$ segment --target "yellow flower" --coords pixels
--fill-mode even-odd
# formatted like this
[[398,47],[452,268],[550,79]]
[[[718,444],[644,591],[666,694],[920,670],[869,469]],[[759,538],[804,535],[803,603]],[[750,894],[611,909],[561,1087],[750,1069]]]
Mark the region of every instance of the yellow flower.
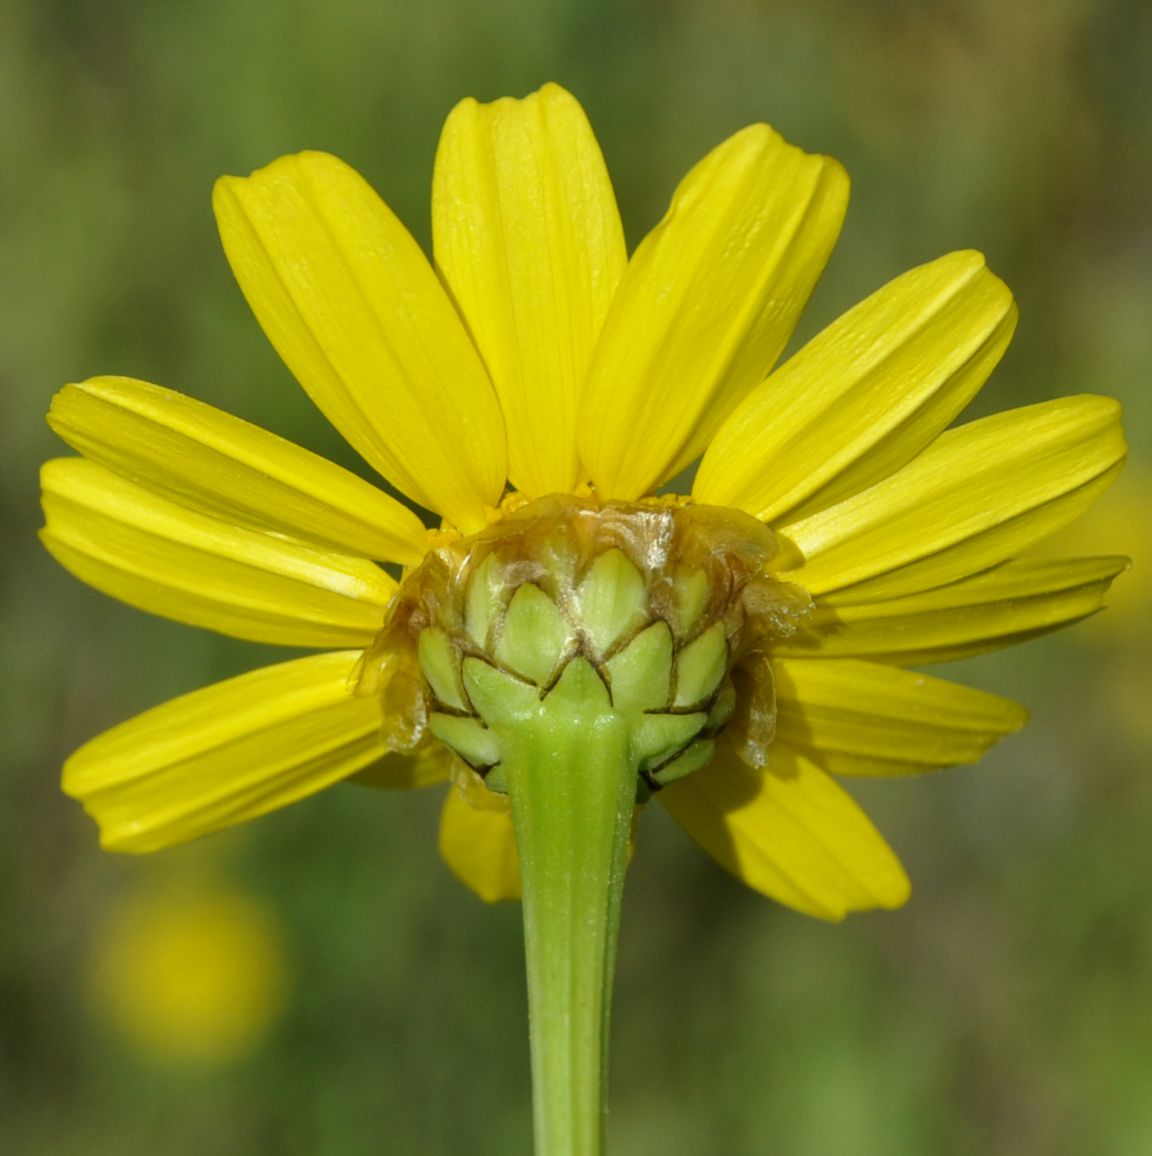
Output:
[[93,952],[93,995],[101,1011],[132,1046],[157,1063],[211,1065],[233,1062],[254,1049],[282,1010],[287,988],[286,962],[273,918],[252,896],[226,888],[165,884],[136,895],[119,905],[99,931]]
[[656,795],[696,841],[748,884],[783,903],[824,918],[905,901],[909,885],[896,858],[832,775],[905,775],[972,761],[1026,718],[1015,703],[906,669],[974,654],[1049,631],[1095,612],[1124,558],[1015,561],[1021,552],[1081,514],[1118,473],[1125,451],[1115,402],[1086,396],[1054,400],[948,428],[983,384],[1008,344],[1016,317],[1011,295],[975,252],[954,253],[898,276],[774,369],[839,232],[849,189],[838,163],[797,150],[764,124],[748,127],[714,149],[682,180],[665,217],[628,258],[605,163],[579,104],[553,85],[521,101],[463,102],[448,117],[436,159],[432,204],[435,268],[369,185],[337,158],[313,152],[282,158],[246,179],[222,178],[214,200],[225,251],[253,313],[299,383],[365,460],[411,499],[444,519],[431,533],[407,507],[329,462],[212,408],[150,384],[107,376],[65,388],[53,402],[50,423],[82,456],[45,465],[46,547],[76,576],[150,612],[248,639],[332,651],[255,671],[168,703],[93,740],[68,760],[63,785],[96,817],[106,848],[146,852],[249,819],[365,771],[379,784],[411,787],[457,775],[445,805],[440,845],[451,867],[487,900],[516,895],[520,884],[511,824],[503,802],[415,724],[415,755],[399,756],[388,695],[365,693],[363,654],[378,646],[399,585],[378,563],[407,567],[507,524],[522,504],[558,494],[639,511],[663,508],[645,498],[702,455],[690,502],[767,526],[775,537],[765,573],[803,596],[806,608],[761,651],[754,687],[776,729],[763,766],[722,734],[714,760]]

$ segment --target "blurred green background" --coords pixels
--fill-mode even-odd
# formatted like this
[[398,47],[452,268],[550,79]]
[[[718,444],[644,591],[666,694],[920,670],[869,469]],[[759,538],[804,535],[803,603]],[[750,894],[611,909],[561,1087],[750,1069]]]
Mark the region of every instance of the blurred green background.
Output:
[[212,181],[306,146],[336,152],[362,170],[425,243],[431,166],[440,121],[459,97],[521,94],[555,78],[585,103],[613,171],[630,244],[658,219],[679,176],[712,145],[751,120],[767,119],[804,147],[838,155],[854,178],[854,197],[842,240],[804,322],[803,336],[903,269],[956,247],[979,247],[1019,296],[1019,337],[977,405],[977,412],[1088,390],[1125,400],[1134,462],[1095,516],[1065,536],[1074,549],[1136,554],[1108,613],[1067,633],[951,672],[1027,702],[1035,721],[976,769],[857,791],[908,865],[916,890],[907,909],[824,927],[762,901],[714,868],[659,812],[646,816],[626,898],[614,1038],[611,1150],[623,1154],[1133,1156],[1152,1151],[1152,723],[1149,672],[1150,375],[1152,347],[1152,8],[1141,0],[972,0],[968,2],[752,0],[454,0],[417,6],[378,0],[148,0],[6,0],[0,10],[0,507],[3,519],[2,748],[0,803],[0,1150],[20,1156],[475,1154],[529,1151],[527,1035],[517,908],[483,908],[450,877],[435,851],[439,791],[404,797],[345,788],[187,849],[135,861],[101,854],[88,819],[57,791],[60,762],[83,739],[161,700],[278,657],[273,652],[149,618],[80,586],[37,547],[36,466],[62,450],[42,421],[55,388],[98,373],[126,373],[182,389],[362,470],[287,375],[248,313],[218,247],[208,201]]

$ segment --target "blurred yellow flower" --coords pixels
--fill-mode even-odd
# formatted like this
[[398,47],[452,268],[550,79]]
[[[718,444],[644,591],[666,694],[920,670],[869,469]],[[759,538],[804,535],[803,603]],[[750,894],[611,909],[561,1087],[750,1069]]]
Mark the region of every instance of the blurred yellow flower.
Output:
[[99,1011],[136,1051],[153,1063],[172,1065],[214,1065],[235,1061],[257,1047],[285,1005],[287,970],[277,926],[270,912],[252,896],[233,889],[190,888],[185,885],[156,885],[115,907],[99,929],[93,949],[93,994]]
[[[461,103],[448,117],[437,154],[432,203],[435,267],[362,177],[320,152],[284,157],[246,179],[222,178],[214,200],[224,249],[253,313],[299,383],[366,461],[411,499],[444,519],[435,532],[383,491],[274,435],[155,385],[109,376],[66,387],[52,403],[51,426],[84,456],[48,462],[43,475],[47,549],[78,577],[131,605],[241,638],[331,651],[255,671],[168,703],[91,741],[67,762],[64,785],[95,817],[109,849],[150,851],[255,817],[369,769],[376,784],[406,787],[468,774],[436,734],[485,774],[498,754],[459,679],[461,656],[488,656],[508,682],[544,696],[557,674],[500,647],[499,627],[423,634],[416,681],[397,676],[389,632],[398,606],[415,635],[440,612],[464,615],[465,583],[438,610],[417,598],[435,568],[470,567],[489,536],[532,524],[538,551],[591,515],[680,533],[703,508],[715,511],[694,557],[725,560],[697,592],[676,552],[639,557],[643,533],[623,532],[621,591],[640,573],[636,618],[603,635],[518,592],[514,565],[502,571],[495,609],[553,635],[557,653],[587,657],[610,683],[612,657],[666,648],[677,672],[653,701],[630,706],[685,731],[641,776],[681,825],[724,866],[770,897],[822,918],[905,901],[909,885],[895,856],[831,775],[905,775],[972,761],[1026,718],[1015,703],[906,669],[1015,643],[1093,613],[1124,558],[1016,559],[1082,513],[1118,473],[1125,451],[1115,402],[1090,395],[1054,400],[948,428],[983,384],[1009,343],[1017,315],[1010,293],[975,252],[956,252],[896,277],[774,369],[841,229],[849,182],[836,161],[800,152],[763,124],[744,129],[709,153],[680,183],[666,216],[629,257],[604,161],[580,105],[553,85],[525,99]],[[451,867],[487,900],[519,893],[512,827],[502,800],[484,787],[483,806],[450,792],[440,840]],[[661,504],[650,495],[699,457],[690,500]],[[772,630],[733,642],[756,613]],[[402,591],[378,561],[406,567]]]

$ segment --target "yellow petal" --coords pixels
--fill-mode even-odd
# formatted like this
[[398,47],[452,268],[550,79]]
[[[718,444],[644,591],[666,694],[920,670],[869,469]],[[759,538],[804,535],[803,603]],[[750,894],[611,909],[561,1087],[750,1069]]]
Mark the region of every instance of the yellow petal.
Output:
[[987,270],[981,253],[958,251],[902,275],[846,313],[752,391],[721,427],[702,461],[692,492],[699,502],[737,507],[766,521],[788,517],[791,521],[829,506],[890,475],[922,451],[972,399],[1002,355],[1015,327],[1016,309],[1005,285]]
[[1106,398],[1080,395],[997,414],[948,431],[918,457],[893,476],[831,508],[800,521],[777,527],[807,561],[786,577],[830,603],[886,600],[949,583],[999,564],[1079,516],[1116,476],[1126,453],[1117,402]]
[[1113,579],[1129,567],[1129,559],[1118,556],[1008,562],[985,573],[939,588],[883,602],[816,607],[801,633],[774,646],[774,652],[783,656],[862,657],[903,665],[918,665],[956,660],[1023,641],[1082,619],[1102,609],[1104,596]]
[[380,706],[376,699],[350,695],[346,683],[358,654],[346,651],[313,656],[260,669],[172,700],[110,730],[82,747],[64,765],[63,791],[81,801],[100,827],[102,846],[115,851],[146,852],[174,845],[248,820],[302,799],[352,774],[382,755]]
[[829,772],[840,774],[898,776],[976,762],[999,739],[1018,730],[1027,722],[1027,711],[1012,701],[944,680],[890,666],[851,660],[791,659],[777,658],[772,664],[777,701],[776,741],[805,752]]
[[53,556],[73,574],[103,592],[148,612],[241,638],[285,645],[315,647],[367,645],[379,630],[397,583],[373,563],[245,528],[178,506],[82,458],[52,460],[42,468],[43,504],[47,522],[40,536]]
[[333,156],[310,152],[281,158],[246,179],[227,177],[218,181],[213,199],[222,241],[236,277],[256,317],[282,358],[327,417],[368,461],[403,492],[468,532],[485,525],[484,507],[498,502],[505,479],[504,422],[483,365],[448,297],[417,243],[361,176]]
[[858,806],[817,765],[798,753],[774,746],[771,767],[761,770],[751,769],[722,744],[714,763],[666,787],[658,796],[687,833],[722,866],[759,892],[806,914],[837,922],[851,911],[899,907],[909,898],[909,882],[898,860]]
[[497,809],[473,807],[454,786],[447,794],[441,820],[439,843],[442,856],[452,872],[480,898],[490,903],[521,898],[520,864],[510,811],[506,807]]
[[634,500],[698,457],[718,427],[749,389],[764,377],[785,345],[838,235],[847,201],[848,179],[836,161],[802,153],[765,125],[754,125],[736,134],[709,154],[681,181],[666,216],[634,253],[604,325],[581,402],[580,443],[582,459],[603,496]]
[[336,465],[269,432],[208,405],[161,387],[123,377],[103,377],[67,386],[53,398],[48,423],[67,443],[90,459],[182,505],[236,523],[280,532],[332,549],[409,565],[420,562],[427,544],[424,528],[414,513],[382,491]]
[[489,105],[466,99],[453,110],[444,127],[436,159],[432,213],[435,259],[487,365],[507,423],[510,481],[530,496],[569,491],[583,479],[576,451],[576,404],[594,343],[627,261],[622,229],[604,159],[581,106],[568,92],[551,83],[522,101],[506,98]]
[[351,779],[356,785],[387,790],[417,789],[447,781],[450,776],[453,759],[451,752],[441,743],[433,741],[408,754],[390,753],[378,762],[360,772]]

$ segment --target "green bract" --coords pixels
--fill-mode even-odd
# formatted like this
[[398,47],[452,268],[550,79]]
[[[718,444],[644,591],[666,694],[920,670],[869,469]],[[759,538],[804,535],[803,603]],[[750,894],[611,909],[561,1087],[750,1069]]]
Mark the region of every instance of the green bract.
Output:
[[[733,676],[764,680],[767,667],[756,659],[768,641],[791,634],[808,609],[802,593],[765,575],[762,564],[775,553],[775,541],[762,525],[733,512],[672,502],[604,503],[590,498],[554,497],[523,504],[485,532],[446,542],[406,579],[391,616],[361,675],[366,687],[407,702],[407,716],[392,738],[396,749],[408,749],[429,731],[483,777],[490,790],[505,794],[507,754],[525,728],[568,725],[575,711],[592,725],[617,730],[636,781],[635,801],[711,761],[715,737],[733,717],[736,700]],[[774,704],[769,677],[740,721],[744,748],[762,752],[773,732]]]

